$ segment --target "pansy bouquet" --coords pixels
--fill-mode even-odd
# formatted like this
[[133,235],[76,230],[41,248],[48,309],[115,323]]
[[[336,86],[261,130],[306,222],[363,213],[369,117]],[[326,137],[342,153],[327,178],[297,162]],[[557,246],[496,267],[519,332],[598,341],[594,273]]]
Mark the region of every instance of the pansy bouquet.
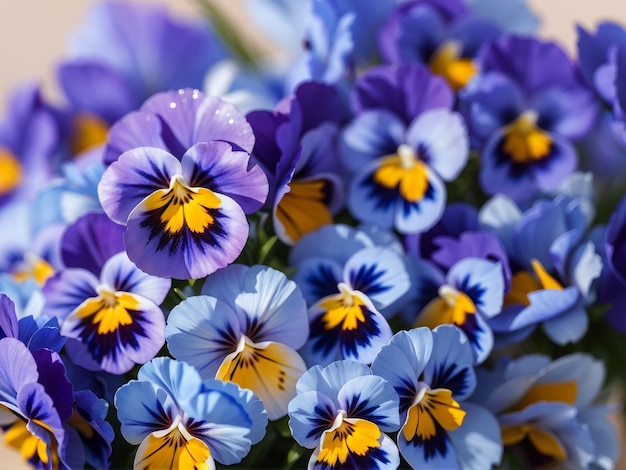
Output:
[[33,468],[250,468],[371,469],[616,468],[620,457],[618,432],[626,347],[626,29],[615,23],[602,23],[594,30],[578,29],[578,49],[572,58],[560,45],[537,37],[537,19],[521,0],[376,0],[247,1],[251,16],[281,47],[280,61],[265,59],[209,0],[198,0],[198,21],[178,19],[154,5],[115,0],[98,2],[55,73],[63,99],[52,100],[35,83],[19,87],[10,98],[0,129],[0,421],[4,445],[16,448]]

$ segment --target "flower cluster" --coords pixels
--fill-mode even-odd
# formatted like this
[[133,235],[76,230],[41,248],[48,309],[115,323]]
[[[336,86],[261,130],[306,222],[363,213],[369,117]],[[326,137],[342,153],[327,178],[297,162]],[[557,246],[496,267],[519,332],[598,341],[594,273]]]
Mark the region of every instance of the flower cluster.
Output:
[[118,468],[272,468],[349,469],[534,468],[544,465],[610,470],[619,463],[617,392],[625,386],[626,279],[626,28],[603,22],[592,32],[578,27],[578,49],[572,59],[559,44],[537,37],[538,20],[521,0],[311,0],[304,1],[248,0],[251,16],[283,49],[278,62],[266,60],[231,30],[231,23],[207,0],[197,0],[205,14],[196,21],[177,19],[156,6],[119,0],[98,1],[56,73],[63,100],[51,100],[35,85],[20,86],[12,96],[0,128],[0,422],[4,444],[18,449],[29,464],[40,469]]

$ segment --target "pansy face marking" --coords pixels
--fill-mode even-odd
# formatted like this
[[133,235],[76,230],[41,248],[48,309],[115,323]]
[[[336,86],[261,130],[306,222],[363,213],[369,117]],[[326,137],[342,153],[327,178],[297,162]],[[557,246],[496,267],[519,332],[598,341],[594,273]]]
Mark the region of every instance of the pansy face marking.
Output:
[[138,456],[135,463],[135,468],[141,469],[160,468],[170,468],[173,463],[173,468],[181,468],[208,469],[207,462],[211,456],[208,446],[201,440],[190,434],[181,421],[178,415],[168,429],[152,433],[146,439],[138,452]]
[[155,191],[142,202],[145,213],[145,218],[141,223],[141,227],[151,227],[150,240],[161,234],[161,241],[156,249],[161,250],[170,243],[170,252],[175,251],[184,236],[185,231],[188,230],[192,238],[201,248],[201,242],[207,242],[214,246],[219,246],[215,236],[224,235],[224,230],[219,221],[220,215],[219,210],[222,201],[210,190],[205,188],[193,188],[189,186],[181,175],[174,175],[171,180],[169,188]]
[[323,432],[321,440],[321,446],[317,461],[335,467],[339,464],[343,466],[351,455],[365,456],[372,450],[380,447],[380,438],[382,433],[376,424],[367,420],[356,418],[349,418],[344,410],[340,410],[337,414],[330,429]]
[[427,442],[441,434],[441,429],[452,431],[461,426],[466,413],[452,397],[452,392],[447,389],[432,389],[427,385],[420,382],[419,387],[412,404],[407,412],[407,417],[402,431],[407,442],[411,442],[416,438],[421,442]]
[[428,65],[434,74],[442,76],[455,91],[457,91],[464,87],[474,76],[477,72],[477,68],[471,58],[463,57],[462,52],[463,46],[459,41],[449,40],[441,44],[434,53],[430,60]]
[[396,154],[387,156],[382,158],[379,167],[373,175],[373,181],[377,184],[394,193],[398,192],[402,199],[410,203],[417,203],[423,199],[432,197],[433,186],[429,182],[426,164],[419,157],[420,152],[416,152],[409,145],[401,144],[398,149]]
[[531,110],[523,113],[511,124],[506,128],[502,148],[503,153],[509,156],[513,163],[518,164],[527,164],[539,161],[549,157],[552,147],[552,141],[548,133],[540,129],[537,125],[538,114]]
[[426,306],[424,311],[419,321],[420,325],[427,326],[432,329],[441,324],[453,324],[460,327],[465,324],[468,316],[476,313],[476,306],[470,297],[466,294],[449,285],[444,285],[439,288],[439,296]]

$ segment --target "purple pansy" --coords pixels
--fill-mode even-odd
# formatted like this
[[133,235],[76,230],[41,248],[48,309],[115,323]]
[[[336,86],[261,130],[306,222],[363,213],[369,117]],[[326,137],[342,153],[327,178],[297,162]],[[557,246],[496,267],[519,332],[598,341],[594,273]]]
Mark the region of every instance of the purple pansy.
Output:
[[366,73],[355,87],[355,107],[357,114],[342,132],[341,160],[351,176],[347,204],[353,216],[362,222],[376,224],[386,229],[394,228],[404,234],[423,232],[434,225],[441,217],[446,204],[446,190],[444,182],[455,179],[467,163],[469,149],[465,125],[460,115],[450,109],[453,101],[452,92],[442,78],[433,76],[424,66],[412,64],[397,66],[379,66]]
[[153,277],[139,270],[128,258],[124,251],[110,258],[103,266],[99,278],[91,272],[80,268],[69,268],[59,271],[45,283],[44,292],[47,300],[46,311],[61,320],[61,331],[69,340],[65,349],[75,363],[92,370],[101,370],[118,374],[128,371],[136,364],[142,364],[153,358],[164,344],[165,317],[159,306],[163,301],[171,285],[171,280]]
[[183,279],[203,277],[232,262],[239,256],[247,240],[249,230],[246,215],[259,209],[265,201],[267,194],[267,178],[261,168],[248,155],[254,144],[254,135],[244,116],[233,106],[217,98],[208,97],[196,90],[185,89],[156,95],[146,102],[140,111],[127,115],[112,128],[107,154],[112,162],[105,172],[98,187],[99,198],[106,213],[114,221],[127,227],[124,240],[129,258],[143,270],[153,275]]
[[433,0],[415,0],[398,5],[378,33],[379,44],[384,60],[389,63],[398,64],[405,62],[412,62],[428,65],[435,74],[443,76],[453,89],[457,90],[465,86],[473,77],[478,70],[474,61],[483,43],[498,38],[501,34],[500,29],[488,19],[474,14],[468,10],[463,1],[459,0],[444,2]]
[[582,84],[574,66],[566,54],[558,45],[533,38],[509,35],[505,36],[482,49],[480,57],[480,74],[460,93],[461,105],[469,125],[473,146],[480,150],[481,166],[479,179],[482,190],[491,195],[501,192],[518,201],[528,200],[540,193],[555,191],[576,168],[578,156],[572,142],[585,136],[593,124],[596,114],[596,103],[590,91]]
[[342,119],[342,103],[336,90],[331,86],[313,82],[305,82],[300,85],[293,94],[279,103],[273,112],[261,110],[250,113],[247,117],[254,131],[256,139],[252,154],[268,175],[270,193],[267,204],[271,207],[274,228],[281,241],[293,245],[305,234],[333,222],[333,216],[343,204],[342,182],[338,172],[336,143],[339,125]]

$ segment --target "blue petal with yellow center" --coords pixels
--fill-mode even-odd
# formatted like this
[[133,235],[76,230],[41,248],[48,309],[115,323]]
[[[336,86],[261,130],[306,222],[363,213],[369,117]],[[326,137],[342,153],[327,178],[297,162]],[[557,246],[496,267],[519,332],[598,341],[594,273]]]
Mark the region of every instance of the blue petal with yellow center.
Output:
[[384,317],[374,306],[369,298],[362,293],[351,289],[348,285],[342,283],[338,284],[339,293],[328,296],[322,299],[309,309],[310,327],[310,334],[309,339],[301,352],[309,364],[320,364],[324,365],[340,359],[349,359],[366,364],[371,363],[378,349],[388,341],[392,335],[391,329]]
[[305,373],[298,383],[298,395],[289,403],[290,427],[297,442],[308,448],[316,448],[309,463],[312,468],[396,468],[399,462],[398,449],[384,433],[396,431],[399,425],[398,414],[398,398],[390,384],[380,377],[371,374],[367,367],[352,361],[337,361],[325,367],[315,366]]

